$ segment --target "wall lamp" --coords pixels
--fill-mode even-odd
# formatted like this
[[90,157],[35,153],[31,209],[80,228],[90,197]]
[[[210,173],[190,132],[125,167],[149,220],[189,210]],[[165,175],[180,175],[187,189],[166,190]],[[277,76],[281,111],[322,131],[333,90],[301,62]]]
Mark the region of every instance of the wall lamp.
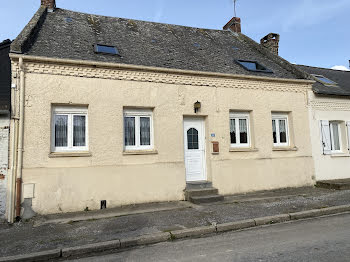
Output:
[[201,107],[201,102],[198,101],[194,103],[194,111],[196,114]]

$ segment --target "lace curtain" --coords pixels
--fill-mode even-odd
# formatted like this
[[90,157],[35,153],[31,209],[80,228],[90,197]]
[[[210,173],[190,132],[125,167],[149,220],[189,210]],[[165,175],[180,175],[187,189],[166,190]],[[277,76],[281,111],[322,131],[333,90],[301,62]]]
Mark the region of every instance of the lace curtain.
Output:
[[125,124],[124,122],[125,131],[124,129],[125,135],[125,145],[128,146],[134,146],[135,144],[135,118],[133,117],[125,117],[124,120]]
[[68,116],[66,115],[55,115],[55,146],[58,147],[67,147],[67,140],[68,120]]
[[73,146],[85,146],[86,144],[86,136],[85,131],[86,133],[86,129],[85,124],[86,126],[85,116],[74,116],[73,119]]
[[150,118],[148,117],[140,117],[140,144],[143,145],[150,145]]

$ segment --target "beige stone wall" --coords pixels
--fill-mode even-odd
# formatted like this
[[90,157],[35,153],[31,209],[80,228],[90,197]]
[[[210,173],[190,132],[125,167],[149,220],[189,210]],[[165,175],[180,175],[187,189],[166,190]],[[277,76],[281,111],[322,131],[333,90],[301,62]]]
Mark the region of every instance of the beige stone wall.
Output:
[[[350,156],[347,142],[349,138],[346,128],[346,122],[350,120],[350,103],[349,99],[340,97],[334,97],[316,96],[313,92],[309,91],[310,109],[310,125],[313,150],[313,155],[316,179],[318,180],[339,179],[350,178],[349,170],[350,166]],[[341,135],[342,153],[339,154],[323,155],[321,141],[320,120],[337,121],[341,121]]]
[[[233,194],[251,191],[312,184],[313,166],[308,118],[307,99],[307,91],[311,86],[301,84],[238,79],[206,77],[173,74],[142,72],[29,63],[26,67],[25,92],[26,90],[23,183],[35,183],[33,209],[39,213],[50,213],[82,210],[87,206],[91,209],[99,208],[100,200],[106,200],[109,207],[136,203],[162,201],[182,200],[186,183],[185,176],[183,141],[183,116],[194,115],[193,103],[199,100],[203,105],[197,116],[205,117],[207,160],[207,177],[222,194]],[[50,157],[50,125],[52,104],[88,105],[89,129],[89,148],[92,156],[84,157]],[[123,155],[123,107],[140,107],[153,108],[155,149],[159,153],[150,155]],[[230,152],[229,131],[229,110],[238,110],[251,111],[252,138],[255,150],[248,152]],[[289,118],[292,143],[297,149],[282,151],[273,151],[271,117],[271,111],[280,111],[289,112]],[[211,154],[211,141],[220,141],[220,155]],[[210,137],[211,133],[215,133],[215,138]]]

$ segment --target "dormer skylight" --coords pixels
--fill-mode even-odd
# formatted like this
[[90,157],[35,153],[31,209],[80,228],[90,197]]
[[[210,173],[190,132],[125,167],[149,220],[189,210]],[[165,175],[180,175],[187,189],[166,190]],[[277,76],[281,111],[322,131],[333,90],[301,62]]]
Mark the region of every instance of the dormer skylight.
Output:
[[106,45],[96,44],[95,47],[95,51],[96,53],[109,54],[116,55],[120,55],[118,49],[114,46],[110,46]]
[[274,73],[271,70],[262,65],[256,61],[244,60],[236,60],[236,62],[244,68],[249,71],[257,72],[272,73]]
[[313,77],[319,82],[325,85],[329,85],[333,86],[338,84],[337,83],[327,78],[322,75],[318,75],[312,74]]

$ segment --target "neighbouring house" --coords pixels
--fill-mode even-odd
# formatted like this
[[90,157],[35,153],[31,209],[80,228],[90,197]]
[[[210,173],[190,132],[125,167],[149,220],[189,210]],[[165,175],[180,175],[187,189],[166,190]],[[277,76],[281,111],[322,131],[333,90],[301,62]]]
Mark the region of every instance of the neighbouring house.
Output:
[[11,62],[9,56],[11,41],[9,40],[5,40],[0,43],[0,219],[4,218],[6,210],[7,188],[7,183],[8,155],[9,135],[10,117],[11,95]]
[[[306,80],[309,76],[278,56],[278,35],[272,34],[264,38],[260,45],[241,33],[240,18],[234,18],[220,31],[86,14],[57,8],[53,0],[43,1],[40,8],[11,46],[11,54],[15,101],[11,123],[12,144],[10,174],[17,181],[10,186],[10,191],[16,193],[16,199],[9,204],[9,222],[21,214],[21,202],[25,201],[36,213],[43,214],[105,208],[138,203],[181,200],[202,201],[219,200],[224,195],[260,190],[313,185],[314,170],[312,157],[307,96],[314,81]],[[203,188],[209,193],[206,197],[194,195]]]
[[313,90],[309,92],[310,124],[311,136],[313,148],[313,157],[315,164],[315,174],[317,180],[329,180],[350,178],[349,167],[350,169],[350,154],[349,150],[350,146],[350,71],[344,71],[314,67],[309,66],[297,65],[298,68],[306,72],[317,81],[314,85]]

